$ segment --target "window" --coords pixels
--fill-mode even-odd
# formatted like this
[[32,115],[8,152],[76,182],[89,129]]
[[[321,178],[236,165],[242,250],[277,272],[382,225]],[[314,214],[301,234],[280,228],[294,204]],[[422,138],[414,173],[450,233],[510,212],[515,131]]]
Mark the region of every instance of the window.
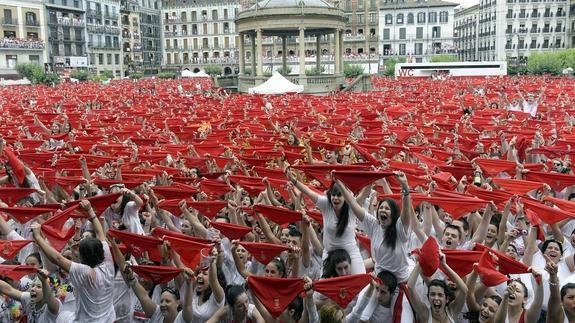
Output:
[[404,40],[406,39],[406,28],[400,28],[399,31],[399,39]]
[[562,23],[558,21],[556,24],[555,32],[560,32],[564,31],[562,30],[563,26],[562,28]]
[[439,19],[440,23],[447,23],[448,21],[448,12],[446,11],[441,11],[440,14]]
[[388,25],[393,23],[393,16],[390,14],[386,14],[385,17],[385,24]]
[[441,27],[437,26],[436,26],[432,28],[432,38],[441,38]]
[[104,54],[98,54],[98,65],[104,65]]
[[423,27],[417,27],[416,30],[416,39],[423,39]]
[[426,16],[425,12],[420,12],[419,14],[418,12],[417,19],[417,23],[425,23],[426,21]]
[[364,23],[364,15],[362,14],[358,14],[357,17],[357,22],[360,23]]
[[437,23],[437,12],[429,12],[428,18],[428,22],[431,23]]
[[414,22],[414,17],[413,13],[408,13],[407,18],[407,23],[409,24],[413,24]]
[[37,25],[37,21],[36,14],[33,12],[26,12],[25,16],[26,18],[26,25],[31,26],[35,26]]
[[40,58],[39,55],[29,55],[29,61],[30,63],[34,63],[38,64],[40,62]]
[[383,31],[383,39],[385,40],[389,40],[390,38],[390,30],[389,28],[385,28]]
[[396,21],[397,24],[403,24],[404,22],[404,15],[401,13],[400,12],[397,16]]
[[422,55],[423,53],[423,43],[415,43],[415,55]]
[[6,55],[6,66],[9,68],[15,68],[17,64],[17,56],[15,55]]
[[399,55],[406,55],[406,44],[399,44]]
[[108,65],[112,65],[113,63],[112,58],[112,54],[107,54],[106,60],[107,58],[107,63]]
[[119,54],[115,54],[114,57],[114,63],[117,65],[121,64],[120,63],[120,56]]
[[375,13],[371,13],[370,16],[370,23],[376,23],[377,21],[377,14]]

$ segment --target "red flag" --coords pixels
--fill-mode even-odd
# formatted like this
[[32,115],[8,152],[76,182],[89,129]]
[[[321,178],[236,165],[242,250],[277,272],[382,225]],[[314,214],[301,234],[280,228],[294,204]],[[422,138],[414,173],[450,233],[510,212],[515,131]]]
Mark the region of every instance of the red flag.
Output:
[[279,225],[288,224],[293,222],[297,222],[302,220],[302,213],[285,208],[266,205],[261,204],[253,205],[253,210],[261,214],[266,218],[270,220]]
[[355,194],[359,193],[362,188],[382,178],[393,176],[393,173],[388,171],[384,172],[368,171],[335,171],[331,174],[336,178],[340,180]]
[[130,268],[142,278],[149,280],[157,284],[166,284],[180,274],[183,270],[176,267],[159,266],[149,265],[135,265]]
[[211,221],[211,226],[216,229],[220,231],[223,235],[231,240],[237,240],[243,238],[244,236],[252,231],[251,227],[229,223],[221,222]]
[[281,252],[289,250],[290,248],[286,246],[282,245],[268,243],[256,242],[248,242],[240,241],[239,244],[243,246],[256,260],[262,264],[266,265],[273,260],[273,258],[280,254]]
[[531,181],[512,179],[497,178],[493,178],[493,182],[506,191],[519,195],[523,195],[533,190],[543,188],[544,183]]
[[274,318],[277,318],[298,295],[304,291],[304,280],[301,278],[278,278],[272,277],[250,276],[247,281],[249,288]]
[[14,258],[17,253],[24,247],[28,244],[34,241],[30,240],[0,240],[0,256],[5,259],[8,260]]
[[364,287],[369,284],[372,278],[369,274],[357,274],[325,279],[321,279],[313,283],[313,289],[318,292],[328,297],[335,302],[342,308],[346,308],[347,306]]

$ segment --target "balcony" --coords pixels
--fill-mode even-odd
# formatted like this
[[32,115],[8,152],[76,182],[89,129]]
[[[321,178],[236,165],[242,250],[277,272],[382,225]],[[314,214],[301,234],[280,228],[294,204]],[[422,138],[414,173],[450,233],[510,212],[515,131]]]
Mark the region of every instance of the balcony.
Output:
[[18,24],[18,23],[17,19],[11,18],[3,18],[2,21],[2,25],[5,26],[17,26]]
[[8,38],[0,39],[0,49],[7,49],[30,50],[43,50],[45,47],[44,41],[36,39],[24,39]]
[[87,25],[87,28],[88,32],[97,33],[109,34],[114,35],[118,35],[122,32],[121,31],[119,27],[112,26],[94,25]]
[[48,22],[49,25],[60,25],[65,26],[80,27],[84,27],[84,20],[82,19],[73,18],[65,17],[59,17],[56,19],[50,19]]
[[356,34],[358,35],[344,35],[343,38],[344,41],[363,41],[366,39],[365,35],[361,34]]
[[35,20],[26,20],[25,22],[25,26],[28,27],[35,27],[39,28],[40,26],[40,25],[39,21]]
[[113,45],[111,44],[88,44],[88,48],[98,50],[120,50],[120,45],[118,44]]
[[93,17],[91,18],[97,17],[101,17],[102,15],[102,11],[98,11],[94,9],[88,9],[86,12],[87,17]]
[[119,13],[111,12],[107,12],[104,14],[104,18],[107,19],[114,20],[118,20],[119,15],[117,14]]

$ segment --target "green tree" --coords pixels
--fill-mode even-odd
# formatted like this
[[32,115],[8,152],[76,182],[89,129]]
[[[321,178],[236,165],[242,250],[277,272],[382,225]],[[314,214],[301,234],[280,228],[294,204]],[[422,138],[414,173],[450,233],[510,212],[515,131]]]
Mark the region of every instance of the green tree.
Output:
[[22,64],[17,64],[16,69],[19,74],[27,78],[31,83],[36,84],[47,84],[45,85],[57,84],[59,81],[59,75],[51,73],[49,74],[45,73],[43,66],[35,63],[20,63]]
[[399,63],[405,63],[405,58],[390,58],[385,61],[384,66],[384,75],[387,76],[391,77],[395,75],[395,65]]
[[547,74],[558,75],[562,73],[563,67],[558,53],[536,53],[529,56],[527,64],[527,72],[530,74],[537,74],[535,75],[543,74]]
[[223,70],[221,65],[214,64],[210,64],[205,66],[204,65],[204,69],[205,73],[213,77],[214,76],[216,76],[221,75]]
[[174,79],[176,76],[177,75],[173,72],[162,72],[157,74],[157,77],[161,79]]
[[292,68],[288,65],[286,65],[285,71],[283,67],[283,66],[277,69],[277,72],[284,76],[285,76],[289,75],[292,71]]
[[102,80],[113,79],[114,77],[114,73],[110,70],[102,70],[101,72],[100,70],[100,75],[102,78]]
[[305,74],[308,76],[316,76],[321,75],[324,71],[325,73],[325,68],[324,66],[320,66],[320,68],[318,71],[317,66],[314,66],[310,69],[306,69]]
[[130,79],[140,79],[144,77],[144,73],[142,72],[133,72],[129,74]]
[[430,62],[457,62],[458,60],[457,56],[456,55],[448,54],[441,54],[439,55],[435,55],[431,57]]
[[344,67],[344,73],[345,77],[349,78],[353,78],[358,76],[364,74],[364,67],[360,65],[354,64],[345,64]]
[[90,74],[87,70],[83,70],[75,69],[70,75],[70,77],[76,79],[80,81],[86,81],[90,79]]

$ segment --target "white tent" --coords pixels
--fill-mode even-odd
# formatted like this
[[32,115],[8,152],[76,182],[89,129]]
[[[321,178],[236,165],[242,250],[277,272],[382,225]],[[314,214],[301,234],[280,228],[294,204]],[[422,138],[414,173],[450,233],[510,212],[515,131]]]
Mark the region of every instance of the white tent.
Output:
[[183,69],[185,70],[182,70],[181,75],[182,78],[187,78],[187,77],[191,78],[206,77],[211,77],[203,71],[199,71],[198,73],[194,73],[191,71],[187,69]]
[[304,85],[298,85],[293,83],[288,80],[278,72],[274,72],[274,74],[265,82],[255,87],[249,89],[247,93],[254,94],[273,94],[296,93],[301,93],[304,89]]

